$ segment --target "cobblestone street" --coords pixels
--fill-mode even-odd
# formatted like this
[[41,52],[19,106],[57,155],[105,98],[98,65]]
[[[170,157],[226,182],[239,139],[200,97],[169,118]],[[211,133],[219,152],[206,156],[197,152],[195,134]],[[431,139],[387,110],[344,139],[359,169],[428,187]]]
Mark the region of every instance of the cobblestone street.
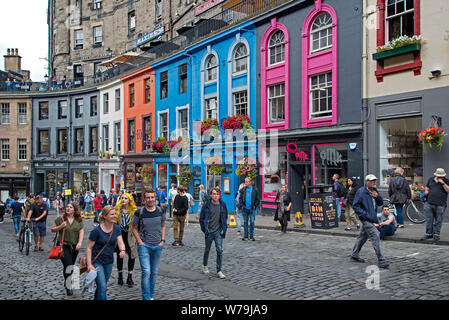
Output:
[[[369,274],[366,269],[371,265],[378,265],[370,241],[362,249],[361,256],[367,260],[365,264],[353,263],[349,259],[355,238],[289,232],[284,235],[277,231],[256,229],[255,235],[256,241],[243,242],[234,228],[229,228],[224,244],[223,272],[228,276],[225,280],[218,279],[215,274],[215,248],[212,247],[209,259],[210,277],[201,273],[203,249],[203,236],[197,223],[191,223],[186,227],[184,239],[185,247],[171,247],[172,238],[171,222],[167,222],[167,243],[162,255],[155,296],[156,300],[183,299],[199,300],[230,299],[236,300],[255,299],[285,300],[290,299],[308,300],[323,299],[449,299],[449,253],[446,246],[396,242],[383,242],[382,247],[391,267],[387,270],[380,269],[380,290],[368,290],[366,284]],[[47,235],[43,252],[31,251],[29,257],[19,252],[11,219],[6,218],[4,224],[0,225],[0,240],[2,244],[2,254],[0,258],[0,299],[44,299],[59,300],[63,299],[86,300],[93,298],[88,292],[82,298],[79,290],[74,290],[74,296],[67,298],[63,285],[62,264],[58,261],[47,259],[53,237],[49,228],[55,217],[51,215],[47,222]],[[117,285],[117,272],[115,267],[109,282],[108,299],[141,300],[140,279],[140,265],[137,260],[133,279],[136,284],[133,288]],[[85,220],[86,236],[80,255],[84,253],[88,235],[92,227],[92,220]]]

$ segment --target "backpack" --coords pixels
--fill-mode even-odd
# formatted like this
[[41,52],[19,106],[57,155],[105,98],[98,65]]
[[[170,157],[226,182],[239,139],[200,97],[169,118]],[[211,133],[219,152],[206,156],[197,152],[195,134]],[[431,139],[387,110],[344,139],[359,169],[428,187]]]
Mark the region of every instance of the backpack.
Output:
[[[144,229],[141,228],[142,222],[141,215],[144,207],[141,207],[136,213],[138,212],[138,219],[139,217],[138,225],[138,229],[137,227],[139,234],[140,232],[144,233]],[[156,206],[156,209],[160,211],[161,216],[165,213],[165,209],[164,211],[160,206]]]
[[337,181],[338,189],[337,187],[336,193],[338,198],[342,198],[346,196],[347,192],[346,188],[344,188],[344,187],[340,181]]

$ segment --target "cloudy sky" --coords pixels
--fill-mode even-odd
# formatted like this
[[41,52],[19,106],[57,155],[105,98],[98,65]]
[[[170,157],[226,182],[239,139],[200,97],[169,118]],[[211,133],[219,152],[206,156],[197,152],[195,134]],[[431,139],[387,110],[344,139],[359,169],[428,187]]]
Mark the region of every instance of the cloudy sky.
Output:
[[30,70],[32,81],[44,81],[44,76],[47,72],[47,61],[39,58],[47,58],[48,52],[48,34],[46,15],[48,0],[0,0],[0,70],[4,70],[4,60],[3,56],[6,54],[8,48],[17,48],[22,59],[22,69],[26,70]]

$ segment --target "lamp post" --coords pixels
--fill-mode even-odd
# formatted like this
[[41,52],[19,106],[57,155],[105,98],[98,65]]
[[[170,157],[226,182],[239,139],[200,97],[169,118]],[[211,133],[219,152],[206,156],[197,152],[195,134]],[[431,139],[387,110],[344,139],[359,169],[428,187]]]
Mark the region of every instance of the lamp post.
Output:
[[49,88],[49,84],[48,79],[49,81],[49,77],[46,73],[44,77],[47,88],[48,90]]

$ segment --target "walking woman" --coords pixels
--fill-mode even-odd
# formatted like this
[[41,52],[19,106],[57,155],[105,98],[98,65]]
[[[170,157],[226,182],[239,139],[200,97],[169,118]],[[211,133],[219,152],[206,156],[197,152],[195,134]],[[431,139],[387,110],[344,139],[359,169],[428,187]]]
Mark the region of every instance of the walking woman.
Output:
[[351,177],[347,179],[347,183],[349,191],[348,192],[345,199],[346,200],[345,209],[347,226],[344,231],[350,231],[352,230],[351,226],[357,226],[357,229],[361,228],[360,227],[356,217],[355,212],[352,206],[354,199],[356,193],[359,188],[358,184],[357,186],[357,181],[355,177]]
[[74,266],[80,249],[81,249],[82,243],[84,236],[84,226],[78,206],[74,203],[69,203],[66,207],[65,213],[61,217],[57,217],[51,228],[51,232],[58,232],[58,240],[60,243],[64,232],[63,248],[64,256],[61,260],[63,267],[64,282],[66,287],[67,296],[73,295],[72,284],[67,282],[74,270],[68,266]]
[[[137,241],[134,236],[132,232],[130,227],[134,217],[134,214],[137,209],[135,202],[133,198],[129,193],[125,193],[118,202],[116,206],[117,217],[116,224],[120,226],[122,236],[125,247],[126,253],[128,256],[128,270],[127,285],[130,287],[134,285],[132,278],[133,271],[136,259],[138,255],[137,246]],[[118,285],[124,285],[122,271],[123,267],[124,259],[119,257],[120,252],[116,246],[117,258],[118,280]]]
[[56,210],[57,217],[58,217],[61,215],[59,214],[63,212],[63,202],[60,196],[58,195],[57,195],[54,201],[54,205],[53,205]]
[[287,229],[288,221],[290,221],[290,212],[292,204],[292,203],[290,195],[287,191],[287,186],[285,183],[283,186],[282,184],[280,191],[277,193],[275,201],[277,204],[277,210],[275,216],[275,220],[277,219],[281,225],[281,231],[286,234]]
[[198,221],[199,219],[199,218],[202,206],[204,205],[207,200],[207,192],[206,192],[203,184],[200,184],[199,187],[200,192],[199,193],[199,201],[198,213],[196,217]]
[[99,218],[100,225],[91,231],[86,250],[86,255],[88,271],[93,270],[97,270],[96,285],[94,300],[107,300],[107,283],[112,272],[114,257],[114,250],[117,244],[118,244],[120,252],[120,258],[124,259],[125,253],[125,246],[122,237],[120,227],[115,224],[117,217],[115,208],[109,205],[103,208]]

